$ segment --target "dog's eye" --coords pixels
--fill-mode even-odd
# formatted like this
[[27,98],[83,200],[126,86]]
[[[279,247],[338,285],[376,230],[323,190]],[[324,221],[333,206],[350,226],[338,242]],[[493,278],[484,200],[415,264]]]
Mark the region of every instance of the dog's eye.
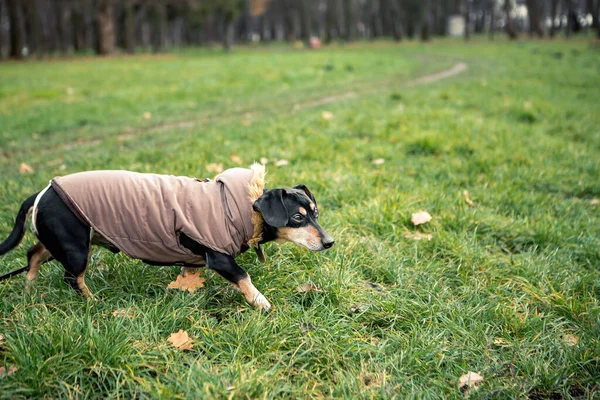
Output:
[[301,222],[303,220],[303,216],[300,214],[296,214],[291,218],[296,222]]

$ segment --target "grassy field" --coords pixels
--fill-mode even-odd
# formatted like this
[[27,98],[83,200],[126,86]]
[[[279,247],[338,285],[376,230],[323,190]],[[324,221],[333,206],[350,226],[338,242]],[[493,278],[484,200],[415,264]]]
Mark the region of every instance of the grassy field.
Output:
[[[36,284],[26,293],[22,276],[0,284],[0,366],[19,368],[9,376],[0,377],[0,397],[145,398],[407,398],[600,398],[600,50],[587,42],[475,42],[465,46],[462,42],[360,44],[311,52],[279,48],[239,49],[229,56],[216,51],[187,51],[163,56],[0,64],[0,237],[7,237],[21,201],[55,176],[88,169],[122,169],[203,177],[214,175],[204,168],[211,162],[236,167],[230,156],[239,155],[245,165],[266,156],[270,186],[308,185],[319,201],[322,225],[336,238],[336,246],[327,252],[313,253],[288,245],[267,245],[265,267],[249,252],[238,259],[276,309],[268,315],[252,309],[222,278],[206,270],[206,287],[194,293],[166,290],[179,268],[157,268],[98,249],[92,257],[86,281],[98,301],[84,301],[62,282],[63,268],[54,262],[44,265]],[[28,234],[20,248],[0,259],[1,273],[21,267],[34,235]],[[469,69],[453,77],[426,84],[414,79],[450,68],[463,61]],[[166,338],[183,328],[196,341],[193,350],[182,352],[171,347]],[[434,219],[418,230],[433,239],[415,241],[411,213],[426,209]],[[465,393],[457,388],[458,378],[470,370],[485,377],[478,389]],[[310,281],[323,291],[298,294],[296,286]],[[19,174],[22,161],[34,168],[33,174]],[[288,160],[288,166],[275,167],[274,160]],[[466,203],[463,191],[468,190],[473,207]],[[125,317],[112,316],[114,310],[125,310]]]

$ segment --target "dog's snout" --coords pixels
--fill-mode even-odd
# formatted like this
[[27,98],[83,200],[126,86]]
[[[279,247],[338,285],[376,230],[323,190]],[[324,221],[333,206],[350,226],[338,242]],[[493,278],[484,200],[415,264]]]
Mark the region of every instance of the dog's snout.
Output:
[[331,248],[334,245],[335,241],[333,238],[330,237],[325,239],[322,242],[323,246],[327,249]]

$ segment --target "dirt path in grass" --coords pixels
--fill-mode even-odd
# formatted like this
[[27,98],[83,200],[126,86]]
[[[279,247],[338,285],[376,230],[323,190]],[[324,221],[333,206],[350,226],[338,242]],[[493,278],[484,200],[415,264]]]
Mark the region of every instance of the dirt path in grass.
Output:
[[[401,83],[401,86],[410,87],[428,84],[455,76],[465,71],[469,66],[465,63],[461,62],[456,64],[451,68],[435,73]],[[379,91],[379,87],[369,90],[365,90],[358,92],[351,91],[341,94],[328,96],[316,99],[303,103],[294,105],[294,111],[305,108],[327,104],[338,101],[357,97],[358,94],[366,94]]]
[[[245,114],[260,111],[252,108],[248,108],[225,114],[218,114],[204,117],[200,119],[194,120],[171,122],[157,125],[147,128],[141,128],[116,136],[121,140],[126,140],[142,134],[155,132],[173,128],[189,128],[204,123],[227,117],[243,116]],[[312,99],[303,103],[297,103],[292,106],[292,112],[312,107],[323,105],[354,98],[358,96],[375,92],[380,91],[381,87],[376,85],[363,90],[353,91]],[[458,75],[468,69],[468,65],[463,62],[459,62],[452,67],[438,72],[413,79],[408,81],[400,82],[399,86],[410,87],[421,85],[429,84]],[[101,138],[94,138],[87,141],[81,142],[75,142],[63,145],[63,148],[70,148],[82,144],[99,142]],[[284,103],[283,107],[287,106]]]
[[[450,68],[434,73],[406,81],[395,82],[390,80],[379,82],[368,82],[355,84],[355,90],[312,99],[292,104],[281,104],[277,107],[294,112],[304,109],[355,98],[361,95],[371,94],[391,87],[395,84],[399,87],[411,87],[429,84],[456,76],[469,68],[465,62],[459,62]],[[122,132],[94,137],[82,138],[64,143],[51,145],[36,153],[46,153],[58,150],[68,150],[85,145],[100,144],[103,140],[113,138],[123,141],[146,134],[158,132],[174,128],[191,128],[206,123],[229,118],[241,117],[248,113],[253,113],[265,111],[270,111],[251,107],[249,108],[242,108],[226,114],[221,113],[202,117],[198,119],[167,122],[152,126],[132,129]],[[16,151],[9,155],[13,157],[22,152]]]

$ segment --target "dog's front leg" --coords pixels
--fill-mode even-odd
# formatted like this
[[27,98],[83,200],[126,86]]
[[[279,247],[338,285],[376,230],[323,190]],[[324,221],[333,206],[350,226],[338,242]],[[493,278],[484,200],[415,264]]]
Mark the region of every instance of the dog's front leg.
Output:
[[245,270],[244,270],[236,263],[234,258],[228,255],[212,251],[206,252],[206,259],[208,268],[214,270],[237,287],[238,287],[245,297],[246,301],[250,304],[255,306],[262,310],[270,311],[272,307],[270,303],[258,289],[253,285],[249,276]]

